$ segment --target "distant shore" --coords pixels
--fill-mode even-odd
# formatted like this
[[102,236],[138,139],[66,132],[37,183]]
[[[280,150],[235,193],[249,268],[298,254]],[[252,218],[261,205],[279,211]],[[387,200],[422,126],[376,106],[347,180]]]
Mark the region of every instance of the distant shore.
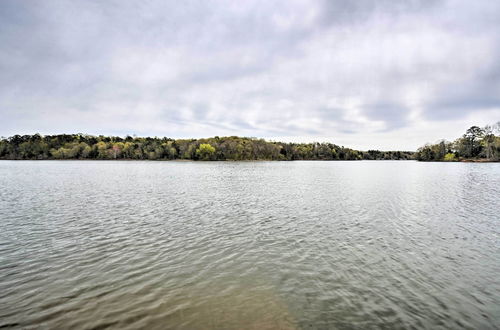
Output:
[[374,161],[414,161],[426,163],[426,162],[431,163],[500,163],[500,160],[476,159],[464,159],[452,161],[436,160],[421,160],[421,161],[414,159],[379,159],[341,160],[307,159],[293,160],[270,160],[262,159],[240,160],[227,159],[221,160],[204,160],[182,159],[123,159],[125,158],[117,159],[97,159],[84,158],[62,159],[46,158],[48,159],[16,159],[0,158],[0,161],[101,161],[124,162],[144,161],[159,162],[176,162],[181,163],[190,162],[188,163],[195,162],[283,162],[306,161],[317,161],[340,162]]
[[261,159],[239,160],[228,159],[218,160],[204,160],[182,159],[123,159],[125,158],[117,159],[98,159],[84,158],[62,159],[49,158],[45,159],[16,159],[0,158],[0,161],[101,161],[124,162],[144,161],[159,162],[178,162],[182,163],[187,162],[284,162],[307,161],[315,161],[342,162],[374,161],[417,161],[414,159],[377,159],[369,160],[371,159],[348,160],[339,160],[309,159],[287,160],[275,160]]
[[226,137],[216,137],[197,139],[177,139],[153,137],[138,137],[96,136],[81,134],[43,135],[35,134],[33,135],[16,135],[0,140],[0,159],[21,159],[34,160],[57,159],[134,160],[184,160],[225,161],[270,161],[319,160],[407,160],[414,159],[414,152],[408,151],[386,151],[374,150],[362,151],[330,143],[288,143],[263,140],[265,139],[232,136]]
[[481,159],[463,159],[458,161],[458,162],[475,163],[499,163],[500,161],[500,160]]
[[13,160],[150,160],[187,161],[275,161],[320,160],[336,161],[349,160],[407,160],[461,162],[498,162],[500,158],[500,136],[494,134],[500,129],[500,123],[494,127],[488,126],[481,128],[474,126],[468,129],[464,135],[453,142],[441,141],[436,144],[428,144],[415,151],[404,151],[358,150],[328,142],[298,143],[270,141],[258,138],[233,136],[192,139],[174,139],[165,137],[97,136],[81,134],[39,135],[17,135],[0,139],[0,159]]
[[477,126],[473,126],[468,129],[463,136],[452,142],[442,140],[435,144],[428,144],[418,149],[414,156],[418,161],[436,161],[459,162],[496,162],[500,161],[500,121],[494,125],[487,125],[482,128]]

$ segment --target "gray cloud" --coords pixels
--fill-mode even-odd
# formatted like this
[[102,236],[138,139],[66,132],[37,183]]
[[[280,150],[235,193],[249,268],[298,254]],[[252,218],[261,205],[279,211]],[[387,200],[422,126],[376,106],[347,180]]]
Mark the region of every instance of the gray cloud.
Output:
[[421,11],[430,10],[443,1],[439,0],[403,0],[399,1],[383,0],[360,0],[356,1],[342,0],[331,1],[327,0],[323,0],[321,18],[325,24],[341,24],[358,23],[364,20],[370,19],[372,15],[401,15],[410,12],[414,13]]
[[409,112],[406,107],[398,104],[384,103],[375,103],[363,107],[364,113],[366,116],[372,120],[378,120],[383,121],[385,126],[383,130],[388,131],[398,128],[404,127],[408,125],[409,121],[407,117]]
[[[464,77],[445,85],[440,86],[436,91],[435,96],[432,101],[428,104],[425,114],[430,120],[445,120],[448,118],[460,118],[472,114],[478,110],[491,110],[500,109],[500,63],[491,63],[483,64],[481,69],[475,71],[472,77]],[[500,52],[496,51],[494,55],[500,58]]]
[[375,0],[202,2],[198,1],[49,1],[5,0],[0,2],[0,135],[31,133],[85,132],[95,134],[133,134],[190,137],[221,135],[241,135],[289,139],[342,141],[345,145],[364,148],[414,148],[430,139],[459,136],[467,126],[497,121],[500,116],[500,70],[497,60],[500,56],[500,4],[490,1],[403,1]]

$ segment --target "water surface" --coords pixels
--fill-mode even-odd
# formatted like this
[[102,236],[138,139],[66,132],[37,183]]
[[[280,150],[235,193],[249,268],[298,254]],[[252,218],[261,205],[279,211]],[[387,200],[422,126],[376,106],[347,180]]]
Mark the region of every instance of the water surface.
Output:
[[491,329],[500,328],[500,164],[422,163],[409,161],[311,162],[178,162],[104,161],[0,161],[0,327],[63,329],[364,329],[372,328]]

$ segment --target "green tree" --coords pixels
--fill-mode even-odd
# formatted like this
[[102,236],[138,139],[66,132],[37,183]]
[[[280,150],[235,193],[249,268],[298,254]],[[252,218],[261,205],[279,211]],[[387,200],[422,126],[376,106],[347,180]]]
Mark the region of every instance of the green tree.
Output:
[[484,133],[483,129],[477,126],[471,126],[466,132],[463,136],[464,152],[464,157],[474,157],[478,156],[481,150],[481,145],[480,141]]
[[454,153],[447,153],[444,157],[444,161],[456,161],[456,157]]
[[211,145],[209,144],[200,144],[199,148],[196,151],[196,153],[199,159],[204,160],[214,160],[215,158],[216,149]]
[[107,159],[108,157],[107,148],[108,150],[107,145],[105,142],[101,141],[96,144],[97,153],[97,157],[101,159]]

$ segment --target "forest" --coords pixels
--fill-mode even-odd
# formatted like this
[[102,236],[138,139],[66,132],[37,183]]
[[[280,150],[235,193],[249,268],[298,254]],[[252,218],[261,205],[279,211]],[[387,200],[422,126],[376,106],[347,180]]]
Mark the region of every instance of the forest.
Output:
[[452,142],[442,140],[435,144],[428,144],[418,149],[415,155],[415,159],[422,161],[500,161],[500,121],[493,125],[487,125],[484,127],[472,126],[459,138]]
[[434,144],[427,144],[416,151],[382,151],[376,150],[360,151],[330,143],[288,143],[269,141],[263,139],[233,136],[196,139],[170,139],[172,138],[126,136],[126,137],[78,134],[42,135],[16,135],[0,139],[0,159],[20,160],[71,159],[95,159],[112,160],[116,159],[139,160],[408,160],[415,159],[421,161],[500,161],[500,121],[494,125],[488,125],[484,127],[472,126],[459,138],[452,142],[444,140]]
[[381,151],[377,150],[359,151],[329,143],[287,143],[267,141],[263,139],[231,136],[196,139],[177,139],[153,137],[136,137],[96,136],[81,134],[43,135],[35,134],[33,135],[15,135],[11,137],[0,139],[0,159],[22,160],[69,159],[103,159],[112,160],[117,159],[140,160],[176,160],[180,159],[189,160],[404,160],[413,159],[415,153],[407,151]]

